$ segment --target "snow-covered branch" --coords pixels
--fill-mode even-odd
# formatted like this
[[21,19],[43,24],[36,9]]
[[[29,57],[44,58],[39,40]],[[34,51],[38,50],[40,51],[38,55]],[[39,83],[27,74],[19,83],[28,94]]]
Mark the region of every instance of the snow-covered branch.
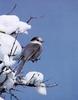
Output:
[[[31,25],[29,25],[29,22],[33,19],[37,17],[30,17],[30,19],[26,22],[21,21],[19,17],[15,15],[0,15],[0,100],[5,100],[1,97],[5,92],[5,94],[9,94],[17,100],[19,100],[17,96],[16,96],[10,91],[12,90],[16,90],[16,86],[17,88],[19,85],[27,87],[27,86],[30,87],[36,88],[36,91],[41,94],[44,95],[48,94],[47,93],[47,88],[49,88],[57,86],[57,85],[58,84],[54,83],[49,84],[49,82],[44,80],[44,75],[40,72],[34,71],[28,72],[25,76],[20,74],[23,69],[24,66],[26,62],[30,61],[34,62],[38,61],[42,51],[43,45],[43,39],[41,37],[37,36],[32,38],[28,44],[27,44],[23,49],[21,44],[17,38],[20,33],[25,33],[27,34],[29,29],[31,29]],[[14,68],[17,66],[17,69]]]
[[31,25],[30,25],[27,23],[20,20],[18,16],[14,15],[1,15],[0,18],[0,31],[6,34],[10,34],[10,35],[15,32],[16,33],[24,33],[28,34],[28,30],[31,29]]

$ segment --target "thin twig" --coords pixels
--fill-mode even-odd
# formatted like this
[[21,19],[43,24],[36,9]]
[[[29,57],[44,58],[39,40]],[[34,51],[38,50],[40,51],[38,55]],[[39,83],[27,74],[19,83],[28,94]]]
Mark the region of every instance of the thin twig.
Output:
[[10,94],[10,99],[12,100],[12,96],[13,97],[17,100],[19,100],[19,98],[10,91],[12,90],[9,90],[9,92],[6,91],[7,94]]
[[[15,38],[15,40],[11,49],[9,56],[12,56],[12,52],[17,39],[18,33]],[[15,51],[14,50],[14,52],[15,52]]]
[[15,56],[15,53],[17,49],[17,45],[13,53],[13,56]]
[[44,17],[45,16],[42,16],[36,17],[30,16],[28,20],[25,22],[28,23],[33,19],[36,19]]
[[58,86],[58,84],[50,84],[52,85],[48,84],[44,87],[50,88]]
[[45,84],[45,86],[41,85],[42,84],[38,85],[32,84],[31,83],[27,84],[20,83],[16,83],[15,86],[20,86],[33,87],[43,87],[50,88],[58,86],[58,84],[50,84],[52,85],[48,84]]
[[17,92],[21,92],[22,94],[22,91],[17,89],[12,88],[11,90]]

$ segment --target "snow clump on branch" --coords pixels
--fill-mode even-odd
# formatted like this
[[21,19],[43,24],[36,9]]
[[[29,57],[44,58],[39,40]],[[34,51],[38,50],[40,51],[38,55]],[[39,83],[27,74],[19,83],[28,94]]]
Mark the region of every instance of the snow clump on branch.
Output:
[[18,16],[14,15],[0,15],[0,31],[7,34],[10,34],[14,32],[20,33],[24,33],[28,34],[28,30],[31,29],[31,25],[30,25],[27,23],[20,20]]

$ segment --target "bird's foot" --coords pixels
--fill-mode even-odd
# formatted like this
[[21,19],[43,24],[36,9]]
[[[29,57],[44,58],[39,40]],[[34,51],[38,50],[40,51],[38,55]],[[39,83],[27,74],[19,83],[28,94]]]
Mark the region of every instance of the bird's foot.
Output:
[[32,60],[33,63],[38,61],[39,60],[41,59],[39,58]]

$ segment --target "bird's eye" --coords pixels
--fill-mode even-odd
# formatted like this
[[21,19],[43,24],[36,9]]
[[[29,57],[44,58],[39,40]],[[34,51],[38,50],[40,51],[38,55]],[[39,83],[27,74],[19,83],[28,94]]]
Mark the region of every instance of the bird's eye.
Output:
[[40,41],[38,38],[37,41]]

